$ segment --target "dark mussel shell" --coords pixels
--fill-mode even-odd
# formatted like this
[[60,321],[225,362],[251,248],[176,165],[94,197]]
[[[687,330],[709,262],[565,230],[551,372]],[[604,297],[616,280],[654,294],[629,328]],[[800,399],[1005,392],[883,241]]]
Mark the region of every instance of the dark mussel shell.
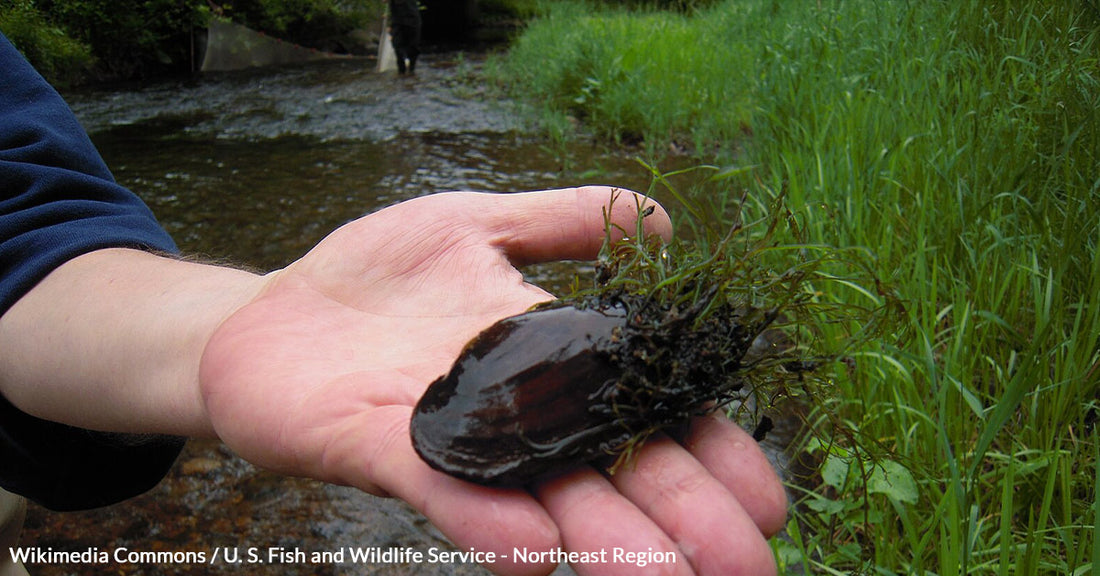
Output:
[[411,421],[412,444],[423,459],[434,468],[463,479],[489,485],[519,485],[546,473],[567,469],[605,455],[621,453],[628,444],[661,429],[680,425],[726,399],[741,386],[734,374],[746,349],[771,318],[767,318],[748,329],[737,314],[719,315],[720,321],[697,326],[691,322],[693,314],[651,309],[644,303],[621,298],[614,301],[548,305],[498,322],[470,341],[448,374],[432,383],[416,407]]

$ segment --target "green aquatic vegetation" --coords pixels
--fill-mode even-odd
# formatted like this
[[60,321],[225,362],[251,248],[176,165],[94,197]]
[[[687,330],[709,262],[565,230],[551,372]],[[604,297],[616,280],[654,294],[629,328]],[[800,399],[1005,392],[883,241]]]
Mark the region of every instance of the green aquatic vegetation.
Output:
[[[782,197],[730,199],[729,194],[716,194],[704,187],[683,193],[669,179],[679,173],[665,173],[646,165],[654,177],[654,188],[659,188],[683,209],[684,216],[677,219],[681,233],[670,242],[643,232],[644,216],[654,210],[643,201],[636,206],[641,217],[635,230],[616,228],[611,223],[590,285],[577,278],[573,291],[558,302],[581,307],[612,300],[641,302],[645,321],[657,327],[654,334],[646,335],[645,356],[657,356],[665,345],[683,364],[706,363],[705,355],[693,360],[692,348],[714,347],[731,362],[720,371],[685,374],[683,386],[713,390],[709,399],[721,407],[750,393],[755,399],[753,421],[762,422],[762,412],[818,393],[830,383],[836,370],[844,370],[846,355],[864,342],[896,329],[903,304],[873,277],[873,256],[864,249],[843,249],[807,241],[796,216],[785,205]],[[709,166],[689,170],[708,173],[705,184],[720,186],[732,175]],[[623,452],[627,459],[657,427],[635,433]],[[837,293],[857,290],[869,296],[861,302],[836,298]],[[726,341],[741,326],[745,327],[743,342]],[[677,382],[676,374],[662,376],[662,382]]]

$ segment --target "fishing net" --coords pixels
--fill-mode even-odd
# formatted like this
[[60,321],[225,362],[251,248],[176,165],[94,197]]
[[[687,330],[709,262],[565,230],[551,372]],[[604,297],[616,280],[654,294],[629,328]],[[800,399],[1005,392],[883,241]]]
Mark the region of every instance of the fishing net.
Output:
[[291,63],[340,57],[342,56],[305,47],[277,39],[230,21],[216,18],[210,22],[207,37],[207,45],[201,71],[219,71],[240,69],[249,67]]
[[388,27],[388,18],[383,18],[382,30],[379,45],[377,63],[377,72],[383,72],[393,70],[397,68],[396,57]]

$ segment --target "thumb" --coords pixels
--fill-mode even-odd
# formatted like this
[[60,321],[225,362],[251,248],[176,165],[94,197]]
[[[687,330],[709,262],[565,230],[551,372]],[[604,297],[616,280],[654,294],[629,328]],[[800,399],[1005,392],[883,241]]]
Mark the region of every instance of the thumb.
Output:
[[485,224],[489,226],[496,245],[502,248],[514,265],[520,265],[557,260],[590,260],[596,257],[606,237],[608,222],[612,224],[613,239],[621,238],[623,229],[629,233],[636,230],[638,215],[652,206],[653,211],[644,217],[643,225],[646,234],[658,234],[667,239],[671,237],[672,227],[668,214],[654,199],[622,188],[599,186],[584,187],[491,196],[492,209],[482,214]]

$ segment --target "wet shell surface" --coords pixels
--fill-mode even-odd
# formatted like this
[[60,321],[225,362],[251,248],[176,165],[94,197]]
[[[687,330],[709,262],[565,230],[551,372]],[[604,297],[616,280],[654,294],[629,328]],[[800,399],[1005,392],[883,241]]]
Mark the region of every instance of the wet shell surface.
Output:
[[606,455],[619,456],[636,448],[652,433],[678,426],[727,402],[742,384],[738,367],[756,336],[774,319],[774,314],[727,310],[696,323],[697,310],[680,311],[657,307],[640,298],[622,297],[549,305],[497,322],[470,341],[448,373],[432,383],[414,410],[410,431],[415,449],[431,467],[463,479],[489,485],[520,485],[548,473],[566,470]]

